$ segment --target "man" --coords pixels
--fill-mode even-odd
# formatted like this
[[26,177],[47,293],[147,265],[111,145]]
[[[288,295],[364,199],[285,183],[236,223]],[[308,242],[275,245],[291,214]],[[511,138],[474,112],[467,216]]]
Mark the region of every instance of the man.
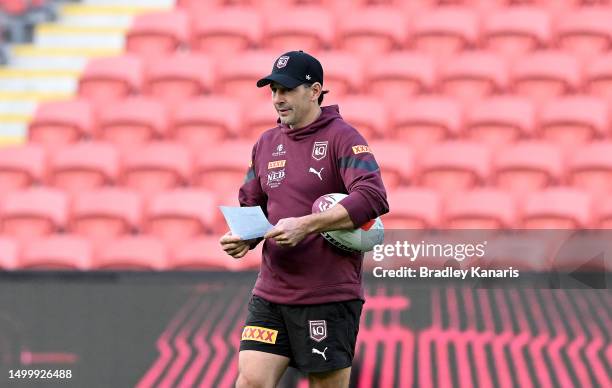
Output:
[[[293,51],[282,55],[274,63],[272,73],[256,83],[259,88],[270,84],[273,105],[279,116],[278,125],[262,134],[253,148],[251,162],[245,181],[238,194],[241,206],[261,206],[273,227],[265,236],[261,269],[248,307],[249,311],[240,345],[238,387],[275,387],[288,365],[294,366],[308,374],[311,387],[348,387],[360,317],[364,299],[361,272],[363,255],[346,252],[333,246],[319,234],[324,231],[356,228],[388,211],[386,195],[378,166],[363,137],[340,117],[338,105],[320,107],[323,97],[323,69],[318,60],[303,51]],[[244,241],[228,232],[220,240],[223,249],[234,258],[241,258],[262,239]],[[336,192],[350,194],[337,205],[321,213],[311,214],[312,204],[319,196]]]

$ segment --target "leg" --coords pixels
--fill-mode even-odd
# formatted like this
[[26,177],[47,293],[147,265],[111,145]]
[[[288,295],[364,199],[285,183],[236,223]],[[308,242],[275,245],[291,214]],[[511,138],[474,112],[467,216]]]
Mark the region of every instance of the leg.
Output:
[[239,375],[236,384],[236,388],[274,388],[284,373],[289,363],[289,358],[280,355],[252,350],[243,350],[239,352]]
[[351,367],[350,367],[327,372],[317,373],[313,373],[309,374],[309,380],[310,388],[348,388],[349,384],[350,377],[351,371]]

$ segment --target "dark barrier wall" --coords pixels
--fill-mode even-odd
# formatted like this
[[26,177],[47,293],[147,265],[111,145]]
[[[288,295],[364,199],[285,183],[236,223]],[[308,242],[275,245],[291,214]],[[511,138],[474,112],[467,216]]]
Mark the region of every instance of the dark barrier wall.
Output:
[[[232,387],[237,374],[237,349],[255,273],[141,273],[39,274],[13,273],[0,275],[0,386],[81,387]],[[609,383],[612,372],[612,294],[609,289],[575,288],[568,289],[548,288],[548,284],[559,284],[557,275],[537,274],[522,286],[517,283],[496,288],[476,288],[446,281],[418,286],[403,279],[378,279],[368,275],[366,279],[368,300],[364,307],[351,385],[359,387],[602,387]],[[305,379],[293,369],[283,377],[282,387],[307,387]],[[26,377],[30,371],[39,371],[39,378]]]

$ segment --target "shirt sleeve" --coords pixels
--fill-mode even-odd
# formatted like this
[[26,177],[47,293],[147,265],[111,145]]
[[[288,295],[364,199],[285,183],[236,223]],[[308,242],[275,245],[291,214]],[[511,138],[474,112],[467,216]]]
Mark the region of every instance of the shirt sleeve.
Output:
[[381,176],[380,169],[367,143],[361,134],[350,126],[346,132],[337,138],[337,165],[343,181],[349,195],[340,202],[346,209],[354,225],[359,227],[371,220],[388,212],[389,208],[386,192]]
[[[257,143],[253,148],[249,165],[242,185],[239,190],[239,202],[241,207],[254,206],[261,206],[263,213],[267,216],[268,215],[267,208],[267,196],[261,187],[256,168],[256,153]],[[255,242],[250,245],[250,249],[252,249],[264,238],[258,238]]]

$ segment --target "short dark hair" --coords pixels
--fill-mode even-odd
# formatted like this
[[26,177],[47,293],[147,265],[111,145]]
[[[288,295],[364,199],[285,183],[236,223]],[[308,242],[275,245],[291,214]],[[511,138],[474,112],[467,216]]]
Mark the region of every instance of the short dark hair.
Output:
[[[320,107],[322,103],[324,98],[325,91],[322,91],[318,99],[318,104]],[[301,85],[303,85],[308,88],[309,88],[315,83],[305,83]]]

